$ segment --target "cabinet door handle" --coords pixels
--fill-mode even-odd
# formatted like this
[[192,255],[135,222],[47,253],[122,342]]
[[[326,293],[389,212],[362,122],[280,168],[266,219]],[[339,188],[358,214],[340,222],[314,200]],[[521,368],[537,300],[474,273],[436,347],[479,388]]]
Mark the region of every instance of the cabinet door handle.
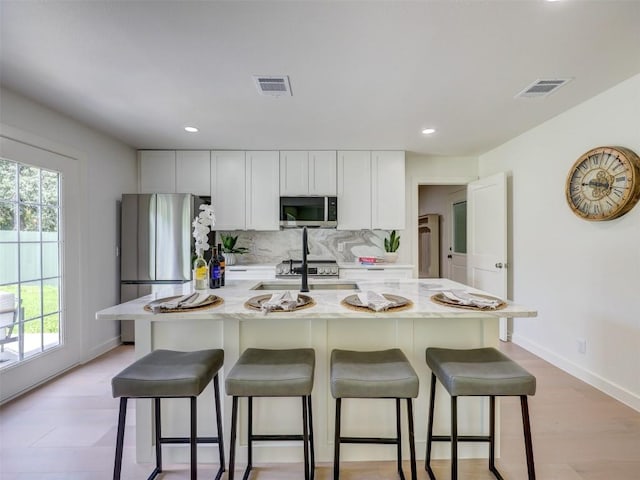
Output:
[[508,265],[501,263],[503,262],[499,262],[495,264],[495,267],[498,269],[506,268],[507,266]]

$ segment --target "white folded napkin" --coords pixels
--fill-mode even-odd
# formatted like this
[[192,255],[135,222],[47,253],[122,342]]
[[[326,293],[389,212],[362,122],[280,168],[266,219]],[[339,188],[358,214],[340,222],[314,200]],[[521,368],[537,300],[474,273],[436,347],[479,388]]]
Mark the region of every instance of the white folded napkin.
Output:
[[471,294],[462,290],[453,290],[447,291],[443,290],[442,293],[444,295],[450,300],[458,304],[468,306],[473,306],[481,308],[495,309],[500,305],[501,301],[496,299],[496,300],[484,298]]
[[170,310],[180,308],[192,308],[204,303],[209,299],[210,295],[207,293],[202,293],[194,292],[196,293],[191,293],[167,302],[163,302],[152,307],[153,311],[166,310]]
[[295,310],[298,304],[298,292],[285,291],[272,294],[271,298],[261,304],[261,309],[265,314],[271,311],[278,309],[289,311]]
[[386,310],[391,307],[395,305],[395,302],[388,300],[382,295],[373,291],[369,290],[365,292],[356,293],[358,298],[363,305],[375,311],[381,311]]

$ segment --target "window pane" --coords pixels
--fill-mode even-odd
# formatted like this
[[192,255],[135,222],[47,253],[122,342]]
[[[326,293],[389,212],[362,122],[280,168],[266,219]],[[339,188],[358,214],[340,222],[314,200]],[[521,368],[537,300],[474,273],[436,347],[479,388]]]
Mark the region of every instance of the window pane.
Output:
[[20,230],[21,234],[28,232],[33,232],[37,235],[21,235],[21,240],[28,241],[40,240],[39,231],[39,207],[27,205],[20,205]]
[[16,210],[16,204],[8,202],[4,202],[0,201],[0,241],[17,241],[18,237],[17,233]]
[[20,290],[22,305],[24,312],[24,319],[32,319],[41,317],[42,313],[41,309],[42,295],[41,285],[39,281],[37,282],[21,283]]
[[42,322],[40,317],[38,319],[26,322],[24,325],[24,357],[26,358],[42,352]]
[[53,315],[45,316],[43,321],[44,327],[44,348],[56,346],[60,344],[60,335],[59,318],[58,314]]
[[59,205],[59,175],[56,173],[42,170],[42,203],[50,205]]
[[455,203],[453,206],[453,229],[454,227],[453,236],[454,238],[453,245],[455,253],[467,253],[467,235],[466,231],[467,209],[467,204],[465,200],[464,202]]
[[58,209],[50,207],[42,206],[42,223],[43,241],[57,241],[58,239],[57,232],[58,234]]
[[0,262],[0,284],[15,283],[19,282],[18,273],[18,243],[0,243],[0,258],[2,259]]
[[41,278],[41,248],[39,243],[22,243],[20,246],[19,263],[20,261],[20,281],[26,281],[33,280]]
[[59,282],[57,278],[43,281],[43,314],[45,315],[53,313],[57,313],[59,310]]
[[38,203],[40,199],[40,169],[33,167],[22,165],[19,169],[19,200],[22,202]]
[[16,192],[17,178],[17,164],[6,160],[0,159],[0,199],[5,200],[17,200]]
[[59,275],[59,243],[55,243],[42,243],[43,255],[42,261],[43,273],[43,278],[56,277]]

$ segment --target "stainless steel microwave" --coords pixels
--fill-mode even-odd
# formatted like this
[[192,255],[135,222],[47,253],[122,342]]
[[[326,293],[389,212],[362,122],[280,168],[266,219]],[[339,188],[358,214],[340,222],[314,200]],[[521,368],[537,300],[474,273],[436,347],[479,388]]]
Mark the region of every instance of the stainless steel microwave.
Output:
[[336,228],[337,224],[337,197],[317,196],[299,196],[295,197],[280,197],[280,226],[285,228],[292,227],[301,227],[303,226],[314,227]]

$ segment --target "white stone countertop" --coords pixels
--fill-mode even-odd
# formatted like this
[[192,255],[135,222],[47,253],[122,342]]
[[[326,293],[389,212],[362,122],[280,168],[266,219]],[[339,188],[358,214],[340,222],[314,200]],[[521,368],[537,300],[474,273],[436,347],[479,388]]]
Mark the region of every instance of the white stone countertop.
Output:
[[156,293],[128,302],[98,311],[95,316],[99,320],[137,320],[170,321],[210,319],[228,319],[265,321],[271,318],[356,318],[474,318],[490,316],[495,317],[537,317],[537,311],[529,307],[514,304],[510,301],[505,309],[497,310],[472,310],[443,306],[432,301],[430,297],[442,290],[461,289],[475,293],[488,294],[479,290],[445,279],[369,280],[339,280],[309,279],[310,286],[326,283],[356,283],[361,291],[371,290],[380,293],[399,295],[411,300],[414,304],[411,308],[396,312],[366,312],[349,309],[340,304],[341,300],[356,292],[352,290],[313,290],[306,294],[313,298],[317,305],[292,312],[271,312],[267,314],[246,308],[243,304],[253,296],[273,294],[276,290],[251,290],[260,283],[282,283],[282,290],[299,291],[300,281],[282,280],[242,280],[228,281],[226,286],[209,292],[223,298],[224,303],[212,308],[189,311],[162,313],[153,313],[143,310],[145,305],[156,299],[189,293],[192,287],[188,282],[181,287],[169,287]]

